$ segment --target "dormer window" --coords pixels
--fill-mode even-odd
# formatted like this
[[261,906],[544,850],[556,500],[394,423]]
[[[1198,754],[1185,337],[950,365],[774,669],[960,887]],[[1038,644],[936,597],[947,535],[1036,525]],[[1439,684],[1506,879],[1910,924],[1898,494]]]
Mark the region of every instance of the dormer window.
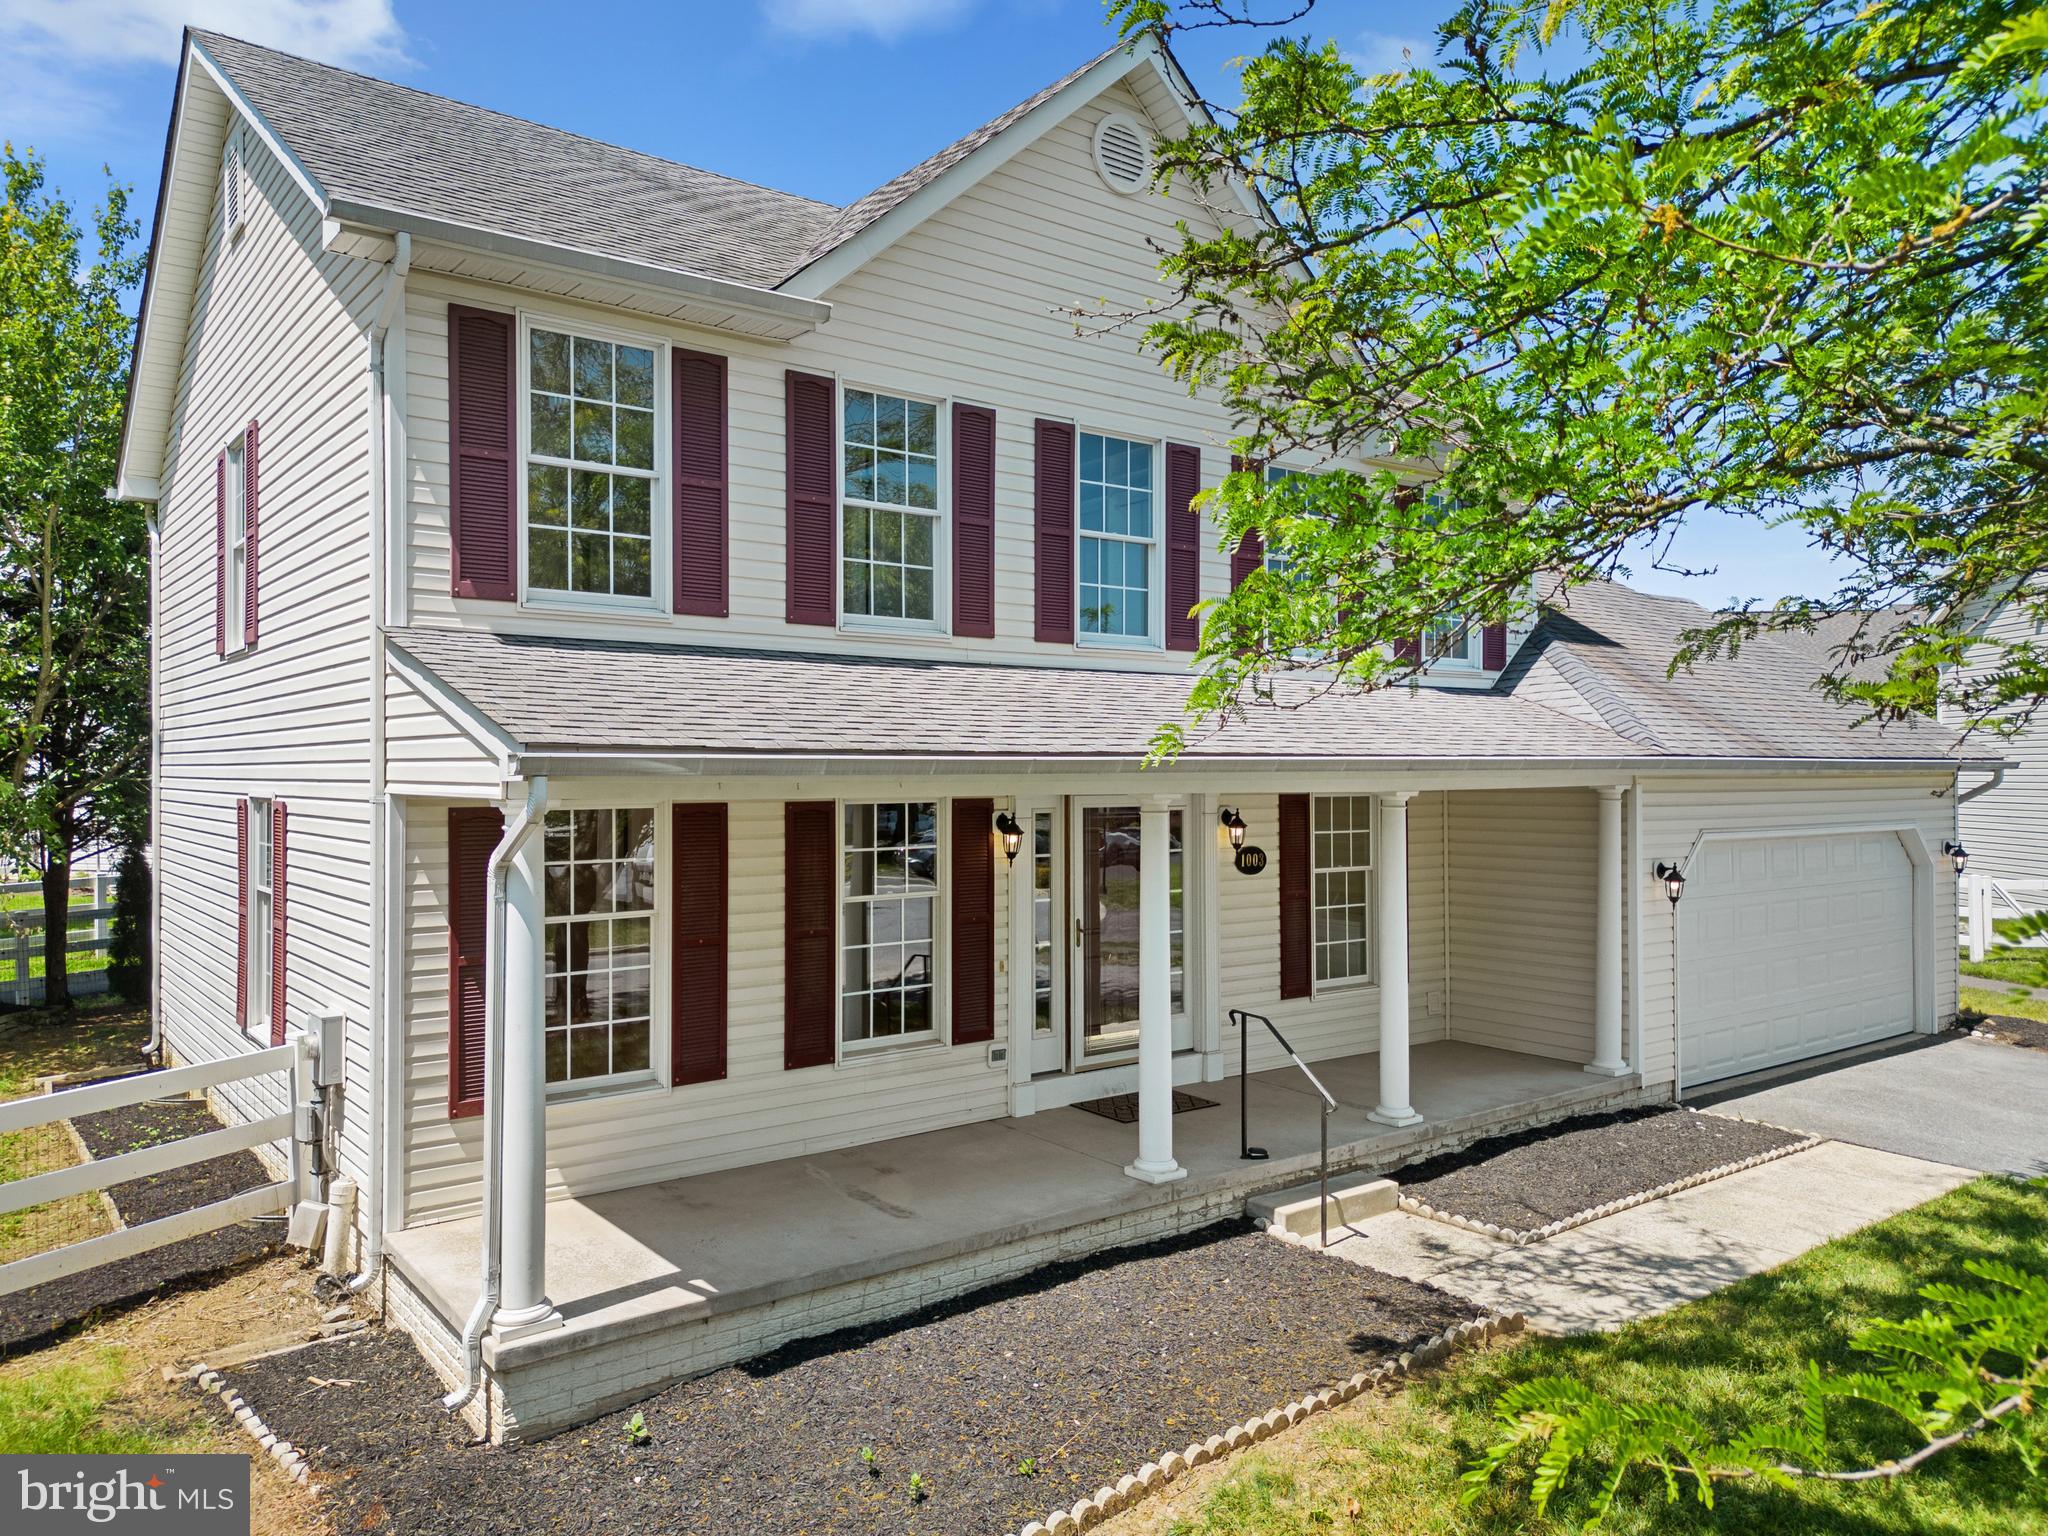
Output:
[[1480,660],[1480,636],[1474,627],[1454,613],[1433,621],[1427,634],[1426,655],[1432,665],[1448,669],[1478,667]]

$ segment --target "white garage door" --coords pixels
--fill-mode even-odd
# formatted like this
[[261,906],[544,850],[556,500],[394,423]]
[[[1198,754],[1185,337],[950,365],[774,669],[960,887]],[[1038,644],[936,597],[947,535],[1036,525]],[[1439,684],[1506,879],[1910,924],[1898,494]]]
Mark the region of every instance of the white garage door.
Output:
[[1896,834],[1884,833],[1747,839],[1707,839],[1692,860],[1681,911],[1679,1048],[1684,1089],[1894,1036],[1913,1029],[1912,865]]

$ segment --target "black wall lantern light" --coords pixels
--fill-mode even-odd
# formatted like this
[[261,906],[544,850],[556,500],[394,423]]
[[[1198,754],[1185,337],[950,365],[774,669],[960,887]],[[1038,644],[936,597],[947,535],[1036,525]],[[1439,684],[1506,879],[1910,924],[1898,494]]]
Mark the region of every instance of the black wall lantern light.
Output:
[[1003,811],[996,815],[994,825],[997,832],[1001,835],[1006,856],[1009,862],[1013,864],[1018,856],[1023,838],[1023,828],[1009,811]]
[[1952,859],[1956,876],[1960,878],[1964,875],[1970,856],[1968,850],[1958,841],[1950,840],[1942,842],[1942,851]]
[[1655,877],[1663,882],[1668,899],[1675,908],[1682,895],[1685,883],[1685,876],[1678,865],[1660,862],[1654,868]]
[[1222,808],[1219,813],[1219,822],[1227,831],[1232,850],[1243,849],[1248,828],[1238,808]]

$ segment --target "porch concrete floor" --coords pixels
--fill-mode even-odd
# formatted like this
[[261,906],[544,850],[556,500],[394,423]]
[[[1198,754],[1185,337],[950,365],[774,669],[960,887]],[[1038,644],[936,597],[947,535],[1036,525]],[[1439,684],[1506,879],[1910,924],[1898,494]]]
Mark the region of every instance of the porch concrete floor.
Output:
[[[595,1342],[713,1316],[1166,1204],[1228,1192],[1252,1193],[1297,1183],[1317,1167],[1318,1099],[1290,1065],[1251,1077],[1251,1139],[1272,1153],[1266,1162],[1241,1161],[1236,1079],[1186,1085],[1218,1105],[1174,1116],[1175,1153],[1189,1177],[1166,1186],[1140,1183],[1121,1172],[1136,1151],[1136,1127],[1071,1108],[982,1122],[818,1154],[549,1202],[547,1290],[568,1326],[485,1349],[497,1365],[551,1357]],[[1314,1064],[1340,1106],[1330,1122],[1332,1169],[1384,1170],[1431,1146],[1481,1133],[1507,1116],[1559,1113],[1634,1093],[1636,1079],[1593,1077],[1574,1064],[1458,1042],[1415,1045],[1411,1057],[1412,1100],[1425,1123],[1397,1129],[1367,1119],[1377,1094],[1377,1054],[1363,1054]],[[458,1326],[478,1292],[480,1224],[472,1218],[409,1229],[390,1238],[390,1256],[451,1325]]]

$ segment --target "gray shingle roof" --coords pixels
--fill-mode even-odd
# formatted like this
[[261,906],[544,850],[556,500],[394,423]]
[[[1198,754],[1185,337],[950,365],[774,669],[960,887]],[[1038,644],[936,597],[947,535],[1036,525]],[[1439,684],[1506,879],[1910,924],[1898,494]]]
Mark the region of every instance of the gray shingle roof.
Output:
[[[508,635],[482,631],[416,627],[396,632],[394,644],[530,751],[681,752],[716,756],[947,757],[1011,760],[1063,758],[1134,764],[1144,756],[1156,725],[1181,718],[1189,682],[1185,674],[867,658]],[[1282,679],[1282,698],[1300,708],[1261,708],[1190,743],[1189,758],[1551,760],[1640,757],[1643,750],[1603,728],[1510,696],[1428,689],[1308,699],[1313,688]]]
[[1598,582],[1579,586],[1551,604],[1499,688],[1512,695],[1539,661],[1547,661],[1614,730],[1644,749],[1678,756],[1728,758],[1934,759],[1954,752],[1956,735],[1930,721],[1857,724],[1858,710],[1835,705],[1816,690],[1815,681],[1830,664],[1823,636],[1762,636],[1743,645],[1739,655],[1702,663],[1692,671],[1666,675],[1683,631],[1712,623],[1712,612],[1684,599],[1644,594],[1616,583]]
[[770,287],[789,273],[841,212],[833,205],[769,189],[276,51],[212,32],[194,32],[197,40],[324,189],[334,195],[655,266]]
[[322,187],[332,195],[612,257],[772,288],[853,237],[1126,45],[1114,46],[843,209],[301,58],[211,31],[192,34]]

